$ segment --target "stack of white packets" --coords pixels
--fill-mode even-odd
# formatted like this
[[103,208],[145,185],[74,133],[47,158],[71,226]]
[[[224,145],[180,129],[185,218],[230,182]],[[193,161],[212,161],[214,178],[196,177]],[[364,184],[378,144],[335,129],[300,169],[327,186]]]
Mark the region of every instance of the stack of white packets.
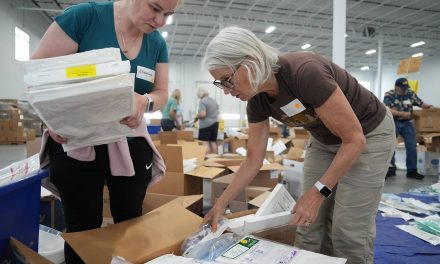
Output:
[[132,115],[133,109],[134,74],[130,74],[130,61],[121,61],[120,50],[115,48],[104,48],[106,49],[95,50],[64,56],[27,61],[24,65],[24,81],[27,86],[27,95],[29,101],[45,124],[56,133],[69,139],[67,144],[63,144],[63,149],[67,151],[83,147],[109,143],[119,141],[132,133],[132,129],[119,123],[122,118]]

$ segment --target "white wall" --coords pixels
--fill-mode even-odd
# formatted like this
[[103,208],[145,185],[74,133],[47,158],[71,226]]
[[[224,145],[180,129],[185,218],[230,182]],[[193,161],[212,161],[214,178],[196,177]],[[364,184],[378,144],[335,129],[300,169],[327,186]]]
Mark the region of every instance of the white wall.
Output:
[[50,23],[49,19],[43,16],[40,12],[19,10],[13,7],[12,4],[19,5],[21,1],[6,1],[2,0],[0,3],[0,56],[1,60],[0,67],[0,98],[24,99],[24,93],[23,72],[20,64],[21,63],[15,60],[15,27],[17,27],[29,34],[30,40],[30,55],[36,47],[43,34]]

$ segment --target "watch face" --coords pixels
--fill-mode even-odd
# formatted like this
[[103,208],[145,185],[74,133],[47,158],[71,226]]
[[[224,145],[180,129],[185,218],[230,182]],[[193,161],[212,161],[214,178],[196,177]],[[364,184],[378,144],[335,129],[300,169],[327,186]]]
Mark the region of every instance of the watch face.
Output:
[[323,196],[327,198],[328,197],[332,194],[332,192],[328,187],[324,186],[320,191],[320,192]]

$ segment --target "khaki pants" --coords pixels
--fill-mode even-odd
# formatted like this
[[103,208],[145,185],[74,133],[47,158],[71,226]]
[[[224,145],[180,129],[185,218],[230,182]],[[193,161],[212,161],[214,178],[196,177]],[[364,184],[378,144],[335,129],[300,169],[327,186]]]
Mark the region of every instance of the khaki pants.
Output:
[[[321,207],[316,222],[307,228],[298,228],[295,245],[300,248],[333,256],[347,258],[347,264],[362,263],[373,263],[374,256],[373,245],[376,235],[375,218],[382,191],[386,173],[395,148],[395,131],[393,119],[389,110],[382,123],[373,131],[366,135],[367,143],[365,149],[351,169],[338,183],[330,197],[325,200]],[[311,188],[323,175],[333,160],[340,145],[324,145],[312,137],[307,148],[304,167],[304,190]]]

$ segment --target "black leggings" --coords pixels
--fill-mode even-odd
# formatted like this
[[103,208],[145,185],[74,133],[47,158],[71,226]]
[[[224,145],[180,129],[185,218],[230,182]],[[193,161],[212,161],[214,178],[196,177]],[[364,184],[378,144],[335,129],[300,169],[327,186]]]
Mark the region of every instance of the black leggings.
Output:
[[[96,158],[89,162],[82,162],[69,157],[63,150],[61,145],[49,138],[48,146],[50,161],[49,169],[50,173],[50,179],[59,191],[62,202],[67,232],[77,232],[101,227],[102,223],[103,199],[103,191],[104,183],[107,183],[109,191],[111,212],[115,223],[127,220],[142,215],[142,205],[148,185],[151,179],[151,166],[153,151],[144,138],[132,138],[128,141],[131,157],[134,165],[135,175],[130,177],[124,176],[111,176],[107,145],[95,146]],[[66,264],[77,263],[84,263],[67,243],[65,243],[65,254]]]

